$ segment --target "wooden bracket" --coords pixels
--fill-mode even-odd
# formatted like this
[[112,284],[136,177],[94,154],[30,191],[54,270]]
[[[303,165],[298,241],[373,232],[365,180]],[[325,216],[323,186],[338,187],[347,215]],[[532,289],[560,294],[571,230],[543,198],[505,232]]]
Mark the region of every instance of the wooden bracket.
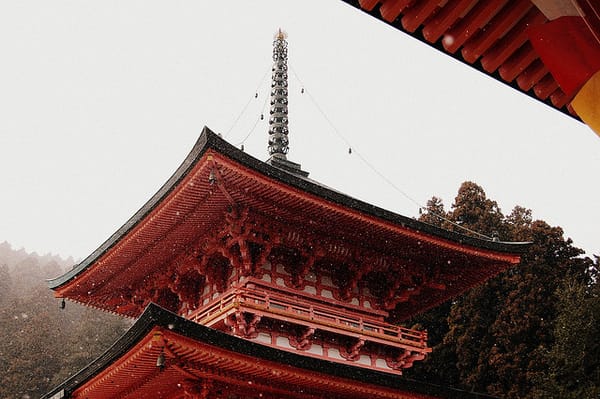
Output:
[[[239,310],[234,313],[228,316],[225,320],[225,325],[231,328],[233,335],[239,336],[243,338],[250,339],[256,338],[258,334],[257,326],[261,319],[260,315],[244,312]],[[248,322],[247,320],[248,315],[250,319]]]
[[425,360],[425,354],[418,352],[412,352],[409,350],[403,350],[405,351],[395,358],[390,357],[386,358],[386,363],[391,369],[396,370],[406,369],[412,367],[415,361]]
[[184,393],[184,399],[208,399],[213,388],[213,381],[209,379],[194,380],[192,379],[186,379],[181,383]]
[[307,351],[312,345],[312,337],[316,329],[312,327],[307,327],[303,333],[299,337],[293,336],[289,336],[289,341],[290,345],[298,350]]
[[291,282],[294,287],[299,288],[303,286],[303,280],[304,278],[314,266],[317,258],[323,251],[316,249],[300,249],[301,261],[298,265],[298,267],[292,270]]
[[347,280],[340,284],[340,296],[342,300],[346,301],[350,300],[352,295],[352,291],[356,288],[363,277],[369,273],[374,269],[373,262],[368,261],[367,259],[360,256],[356,256],[354,262],[348,265],[349,271],[348,269],[349,275]]
[[359,359],[360,355],[360,351],[363,346],[364,346],[365,342],[365,340],[361,338],[359,338],[353,345],[347,348],[340,348],[340,355],[347,360],[351,361],[355,361]]

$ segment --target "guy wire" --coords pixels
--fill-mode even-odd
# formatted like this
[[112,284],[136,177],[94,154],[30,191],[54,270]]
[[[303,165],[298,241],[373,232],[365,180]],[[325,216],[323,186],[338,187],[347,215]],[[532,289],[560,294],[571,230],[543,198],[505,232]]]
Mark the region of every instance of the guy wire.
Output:
[[330,126],[335,133],[361,161],[384,181],[420,209],[426,210],[428,214],[430,214],[458,228],[491,241],[493,238],[486,235],[470,229],[450,220],[444,216],[431,211],[420,204],[405,192],[394,184],[393,182],[371,164],[341,133],[332,122],[314,98],[309,90],[306,89],[304,83],[299,77],[292,65],[288,66],[302,87],[303,89],[303,93],[307,94],[310,100]]

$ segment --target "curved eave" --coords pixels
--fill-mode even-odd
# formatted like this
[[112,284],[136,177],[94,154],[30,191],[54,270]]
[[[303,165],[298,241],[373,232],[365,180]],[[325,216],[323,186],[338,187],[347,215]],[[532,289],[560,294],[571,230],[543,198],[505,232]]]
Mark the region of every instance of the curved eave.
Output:
[[90,267],[92,264],[113,247],[164,199],[188,173],[200,159],[203,154],[210,146],[209,140],[215,136],[206,126],[192,149],[180,166],[161,188],[153,195],[149,201],[145,204],[122,226],[113,234],[99,247],[82,261],[64,274],[58,277],[47,280],[48,284],[51,289],[56,289],[65,284]]
[[525,251],[530,243],[517,243],[489,241],[442,229],[426,223],[388,211],[340,193],[317,183],[307,178],[284,171],[259,160],[247,154],[233,146],[205,127],[196,143],[187,157],[175,172],[156,194],[119,229],[106,241],[83,261],[61,276],[47,281],[50,289],[57,290],[66,285],[78,276],[90,268],[120,242],[154,210],[178,185],[204,157],[208,150],[212,150],[256,173],[271,178],[282,184],[331,202],[345,209],[357,212],[368,217],[372,217],[424,236],[429,236],[446,241],[450,244],[469,247],[474,250],[490,251],[502,254],[517,256]]
[[362,368],[327,361],[280,350],[232,336],[187,320],[154,304],[150,304],[141,316],[127,332],[122,336],[103,354],[80,371],[42,397],[42,399],[49,399],[55,397],[69,397],[71,393],[87,384],[100,373],[118,363],[130,350],[143,341],[158,328],[185,339],[190,339],[221,351],[229,352],[234,356],[240,355],[251,357],[258,364],[263,361],[278,365],[290,372],[289,368],[333,378],[364,389],[365,385],[376,391],[380,389],[389,390],[397,390],[406,393],[414,393],[437,398],[457,398],[478,399],[491,398],[490,396],[424,383]]
[[[580,120],[569,104],[573,97],[564,93],[529,41],[525,31],[530,27],[544,24],[548,20],[530,0],[506,1],[493,1],[483,0],[442,2],[435,0],[408,1],[400,0],[342,0],[345,2],[455,59],[575,119]],[[445,36],[459,38],[455,41],[444,43]]]

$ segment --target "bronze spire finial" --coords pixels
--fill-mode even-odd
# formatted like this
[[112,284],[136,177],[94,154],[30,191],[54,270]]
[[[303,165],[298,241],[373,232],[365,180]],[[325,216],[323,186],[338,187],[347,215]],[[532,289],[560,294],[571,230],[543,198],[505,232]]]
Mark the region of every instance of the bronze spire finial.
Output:
[[270,157],[267,163],[285,171],[304,177],[308,177],[308,172],[302,170],[301,165],[287,159],[287,154],[289,150],[288,127],[288,79],[287,50],[288,44],[286,40],[287,35],[282,29],[278,29],[274,36],[273,49],[273,62],[270,104],[269,135],[268,149]]
[[285,160],[289,150],[288,132],[288,89],[287,56],[287,44],[285,32],[280,29],[275,33],[275,39],[273,43],[273,59],[269,126],[269,141],[268,148],[270,156]]

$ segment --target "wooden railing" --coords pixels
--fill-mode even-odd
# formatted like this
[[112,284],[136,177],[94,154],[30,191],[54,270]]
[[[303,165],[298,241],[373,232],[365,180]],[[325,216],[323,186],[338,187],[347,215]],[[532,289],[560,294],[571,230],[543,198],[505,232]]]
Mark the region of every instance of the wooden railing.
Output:
[[259,289],[253,285],[231,289],[223,293],[219,299],[202,309],[197,314],[192,315],[192,319],[200,324],[211,326],[216,324],[235,311],[239,310],[251,312],[265,317],[297,323],[340,334],[366,338],[371,341],[386,345],[405,347],[422,352],[430,352],[426,345],[428,333],[393,325],[377,319],[366,317],[348,309],[340,309],[330,305],[277,293],[263,287]]

